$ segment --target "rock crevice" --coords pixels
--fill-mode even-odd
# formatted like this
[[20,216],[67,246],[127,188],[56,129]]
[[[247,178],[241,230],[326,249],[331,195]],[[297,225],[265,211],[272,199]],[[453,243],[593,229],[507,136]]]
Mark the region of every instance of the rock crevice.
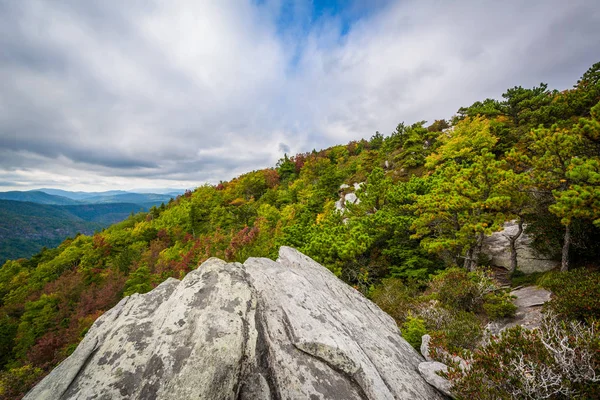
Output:
[[27,395],[25,399],[184,399],[188,398],[223,399],[438,399],[445,398],[422,378],[417,369],[422,358],[402,337],[393,319],[318,263],[290,248],[282,247],[278,261],[254,257],[241,264],[211,258],[180,281],[169,279],[147,294],[129,296],[97,320],[73,354],[57,367]]

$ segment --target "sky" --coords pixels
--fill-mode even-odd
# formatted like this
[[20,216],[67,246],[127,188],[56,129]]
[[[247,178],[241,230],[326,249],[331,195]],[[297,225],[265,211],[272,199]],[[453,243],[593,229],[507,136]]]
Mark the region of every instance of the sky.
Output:
[[569,89],[593,63],[600,61],[600,9],[596,0],[457,1],[315,0],[164,0],[0,0],[0,191],[51,187],[72,190],[99,190],[145,188],[189,188],[230,179],[245,172],[273,166],[285,153],[294,154],[370,137],[376,130],[389,135],[398,123],[451,118],[459,108],[488,97],[499,98],[506,89],[517,85],[532,87],[544,82],[559,90]]

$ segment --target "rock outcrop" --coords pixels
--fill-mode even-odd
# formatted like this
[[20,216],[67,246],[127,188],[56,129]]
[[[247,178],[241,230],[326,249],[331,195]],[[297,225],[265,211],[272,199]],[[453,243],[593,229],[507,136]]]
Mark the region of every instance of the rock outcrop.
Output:
[[[517,253],[517,269],[523,273],[544,272],[555,268],[560,265],[559,261],[555,260],[536,251],[531,245],[531,237],[523,232],[516,241]],[[484,239],[482,252],[491,258],[491,265],[510,269],[510,244],[508,236],[514,236],[518,230],[517,224],[514,221],[505,223],[503,230],[492,234]]]
[[440,391],[449,397],[454,397],[451,390],[452,386],[449,380],[437,374],[440,372],[448,373],[448,367],[444,364],[439,362],[433,361],[427,361],[419,364],[419,371],[425,380]]
[[422,358],[402,337],[393,319],[318,263],[290,248],[282,247],[278,261],[253,257],[242,264],[210,259],[180,281],[169,279],[147,294],[128,296],[97,320],[73,354],[57,367],[27,395],[26,399],[314,399],[440,399],[445,398],[422,378],[417,369]]
[[542,320],[542,307],[546,302],[550,301],[552,293],[542,288],[534,286],[527,286],[522,288],[516,289],[509,293],[515,297],[513,302],[517,308],[514,318],[508,318],[490,322],[486,328],[492,335],[497,335],[505,329],[519,325],[529,329],[539,328]]
[[361,183],[355,183],[352,187],[346,184],[342,184],[339,189],[340,198],[335,202],[335,206],[337,210],[343,214],[345,212],[347,204],[360,204],[360,200],[354,192],[361,188],[364,183],[360,182]]

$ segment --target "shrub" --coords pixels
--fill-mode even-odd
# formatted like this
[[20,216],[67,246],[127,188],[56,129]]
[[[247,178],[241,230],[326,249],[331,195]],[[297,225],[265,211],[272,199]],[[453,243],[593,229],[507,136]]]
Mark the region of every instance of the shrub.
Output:
[[473,310],[476,302],[477,292],[477,288],[474,282],[469,279],[467,271],[460,268],[450,268],[434,276],[431,282],[430,288],[437,294],[437,298],[442,304],[452,308],[463,310]]
[[458,398],[497,399],[537,399],[546,398],[559,399],[576,398],[583,399],[600,398],[600,336],[598,332],[600,325],[597,321],[589,325],[577,321],[573,322],[562,321],[552,314],[546,314],[539,329],[530,330],[517,326],[503,331],[500,337],[493,337],[488,344],[472,353],[471,368],[464,371],[454,365],[449,368],[448,377],[453,383],[453,391]]
[[496,293],[486,295],[483,305],[485,312],[490,319],[493,320],[510,317],[514,317],[517,308],[512,302],[512,297],[507,293],[495,294]]
[[538,272],[530,273],[526,274],[521,271],[517,269],[512,273],[511,280],[511,286],[514,287],[523,286],[534,285],[538,284],[538,280],[543,279],[543,276],[548,272]]
[[489,274],[483,271],[468,272],[461,268],[450,268],[434,276],[430,283],[430,290],[437,294],[438,300],[444,305],[453,309],[476,312],[480,310],[484,300],[485,295],[492,292],[498,288]]
[[600,315],[600,273],[591,271],[584,269],[578,269],[566,272],[559,272],[545,276],[544,279],[540,280],[540,284],[553,292],[555,296],[551,301],[547,303],[547,307],[554,312],[559,314],[564,317],[583,321]]
[[406,319],[406,322],[402,326],[402,335],[407,342],[412,346],[419,351],[421,344],[421,340],[423,335],[427,333],[425,324],[424,320],[409,314]]
[[34,367],[30,365],[23,365],[25,366],[9,369],[6,371],[0,371],[0,398],[19,398],[40,379],[44,372],[39,368]]
[[384,311],[394,318],[399,326],[404,323],[409,312],[414,309],[418,288],[414,285],[410,283],[406,285],[401,279],[393,278],[383,279],[381,284],[374,289],[371,296],[372,300]]
[[453,313],[447,324],[442,328],[440,332],[448,349],[452,352],[457,352],[463,349],[473,349],[477,347],[482,337],[483,333],[480,320],[472,313],[464,311],[458,311]]

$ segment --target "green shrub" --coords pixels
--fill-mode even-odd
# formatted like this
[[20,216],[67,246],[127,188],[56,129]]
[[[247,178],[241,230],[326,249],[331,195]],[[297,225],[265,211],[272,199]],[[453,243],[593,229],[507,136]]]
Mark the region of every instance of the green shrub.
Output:
[[473,310],[476,304],[476,300],[478,293],[475,283],[470,279],[466,270],[459,268],[450,268],[434,276],[431,282],[430,288],[437,296],[438,300],[444,305],[455,309],[464,310]]
[[485,295],[492,292],[498,288],[494,281],[487,272],[482,271],[468,272],[461,268],[451,268],[441,272],[433,277],[430,283],[430,290],[435,293],[437,298],[444,306],[459,310],[477,312],[481,310]]
[[146,293],[153,289],[151,281],[151,276],[149,268],[145,266],[142,266],[129,275],[129,279],[125,283],[124,291],[123,296],[129,296],[135,293],[139,293],[141,294]]
[[44,372],[39,368],[34,367],[30,365],[23,365],[25,366],[9,369],[5,371],[0,371],[0,398],[19,398],[40,379]]
[[517,308],[512,302],[512,297],[508,293],[494,294],[496,293],[486,295],[483,305],[483,308],[488,317],[492,320],[511,317],[515,315]]
[[583,321],[600,315],[600,273],[584,269],[578,269],[566,272],[558,272],[547,275],[540,281],[540,285],[547,288],[555,294],[551,301],[547,303],[546,307],[564,317]]
[[406,322],[402,326],[401,332],[404,339],[416,349],[418,350],[420,349],[422,336],[427,333],[425,324],[424,320],[409,314],[406,319]]
[[511,277],[511,286],[513,287],[534,285],[538,285],[538,280],[543,279],[543,276],[548,273],[537,272],[526,274],[519,270],[515,270]]
[[472,313],[464,311],[458,311],[453,313],[447,324],[443,328],[441,332],[445,338],[446,345],[450,351],[455,352],[461,349],[472,349],[476,348],[482,338],[483,332],[480,320]]
[[405,284],[401,279],[393,278],[383,279],[383,282],[372,291],[371,298],[380,308],[394,318],[398,325],[402,325],[405,321],[408,314],[414,307],[418,291],[416,284]]

